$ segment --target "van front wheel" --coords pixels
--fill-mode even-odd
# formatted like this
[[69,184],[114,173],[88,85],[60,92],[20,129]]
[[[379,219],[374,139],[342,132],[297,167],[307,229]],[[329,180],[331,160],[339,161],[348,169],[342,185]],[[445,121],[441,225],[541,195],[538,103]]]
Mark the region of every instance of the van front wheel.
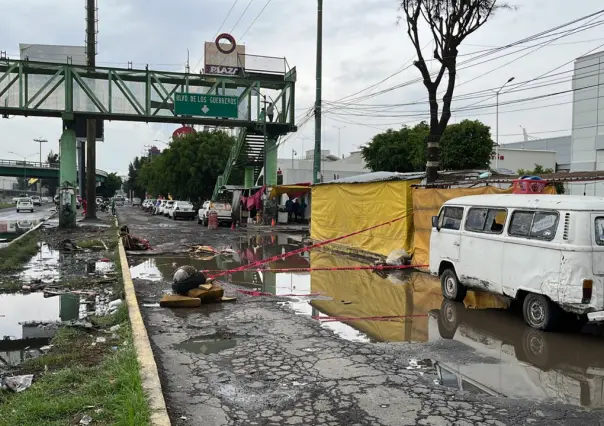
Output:
[[556,322],[559,316],[559,308],[543,295],[530,293],[524,298],[523,309],[523,316],[526,323],[532,328],[544,331],[555,329]]
[[467,291],[466,287],[460,283],[456,274],[454,270],[450,269],[446,269],[441,276],[441,287],[442,293],[445,298],[453,301],[462,302],[465,298]]

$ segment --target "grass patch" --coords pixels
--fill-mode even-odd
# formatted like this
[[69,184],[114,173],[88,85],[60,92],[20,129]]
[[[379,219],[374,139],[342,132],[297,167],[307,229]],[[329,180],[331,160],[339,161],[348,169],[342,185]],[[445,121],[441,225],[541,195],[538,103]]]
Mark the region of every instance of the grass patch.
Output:
[[77,246],[78,246],[85,249],[99,249],[103,250],[105,247],[103,243],[100,239],[92,239],[90,240],[76,241]]
[[25,263],[27,263],[33,256],[37,254],[39,250],[38,243],[38,231],[34,231],[29,233],[19,240],[14,242],[7,247],[0,249],[0,272],[20,271]]
[[23,371],[39,369],[46,372],[27,390],[17,394],[0,391],[0,426],[19,425],[53,426],[75,424],[85,415],[92,416],[93,424],[145,426],[149,424],[149,412],[139,373],[139,366],[133,345],[126,307],[122,306],[116,313],[95,322],[104,326],[123,325],[118,332],[120,338],[117,352],[110,348],[116,343],[98,344],[92,347],[93,336],[81,330],[69,328],[60,329],[52,342],[54,346],[50,353],[42,357],[29,361],[21,366]]
[[15,204],[7,203],[0,203],[0,209],[10,208],[15,207]]

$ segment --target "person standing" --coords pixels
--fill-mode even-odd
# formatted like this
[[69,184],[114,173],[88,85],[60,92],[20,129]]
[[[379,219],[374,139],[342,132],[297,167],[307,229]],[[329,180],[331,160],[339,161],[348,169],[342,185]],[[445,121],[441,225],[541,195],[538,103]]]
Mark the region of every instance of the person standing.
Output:
[[307,205],[304,199],[305,198],[303,198],[300,204],[299,211],[299,215],[302,222],[305,220],[305,210],[307,207]]
[[288,222],[289,224],[292,220],[293,208],[293,203],[291,199],[288,199],[285,204],[287,215],[288,213]]
[[298,198],[296,198],[293,204],[292,208],[295,221],[296,222],[298,222],[299,215],[300,209],[300,204]]
[[268,121],[271,122],[273,121],[274,113],[274,107],[273,103],[269,103],[267,110],[267,113]]

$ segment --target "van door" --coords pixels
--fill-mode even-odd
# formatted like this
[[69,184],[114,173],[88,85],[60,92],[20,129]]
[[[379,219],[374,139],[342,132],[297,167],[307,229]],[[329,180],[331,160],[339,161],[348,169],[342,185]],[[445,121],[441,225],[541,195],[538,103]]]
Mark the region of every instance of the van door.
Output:
[[592,232],[593,237],[591,238],[593,249],[593,267],[592,265],[594,275],[604,275],[604,213],[598,214],[591,214]]
[[503,208],[472,207],[467,212],[461,239],[461,259],[458,271],[458,276],[461,282],[469,287],[476,288],[498,294],[502,294],[502,267],[504,244],[502,236],[507,218],[507,210]]
[[431,240],[431,248],[430,257],[439,264],[443,260],[449,260],[455,262],[459,261],[461,235],[460,230],[464,211],[463,207],[446,206],[441,211],[438,222],[440,230],[433,230]]

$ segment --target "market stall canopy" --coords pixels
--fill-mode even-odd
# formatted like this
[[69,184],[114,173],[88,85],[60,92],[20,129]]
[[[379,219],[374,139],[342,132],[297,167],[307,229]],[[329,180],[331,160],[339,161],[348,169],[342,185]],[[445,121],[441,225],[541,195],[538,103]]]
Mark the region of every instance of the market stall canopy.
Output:
[[276,186],[272,187],[269,198],[275,198],[284,194],[288,195],[290,199],[293,199],[310,192],[311,190],[310,184],[297,184],[295,185],[284,185]]

